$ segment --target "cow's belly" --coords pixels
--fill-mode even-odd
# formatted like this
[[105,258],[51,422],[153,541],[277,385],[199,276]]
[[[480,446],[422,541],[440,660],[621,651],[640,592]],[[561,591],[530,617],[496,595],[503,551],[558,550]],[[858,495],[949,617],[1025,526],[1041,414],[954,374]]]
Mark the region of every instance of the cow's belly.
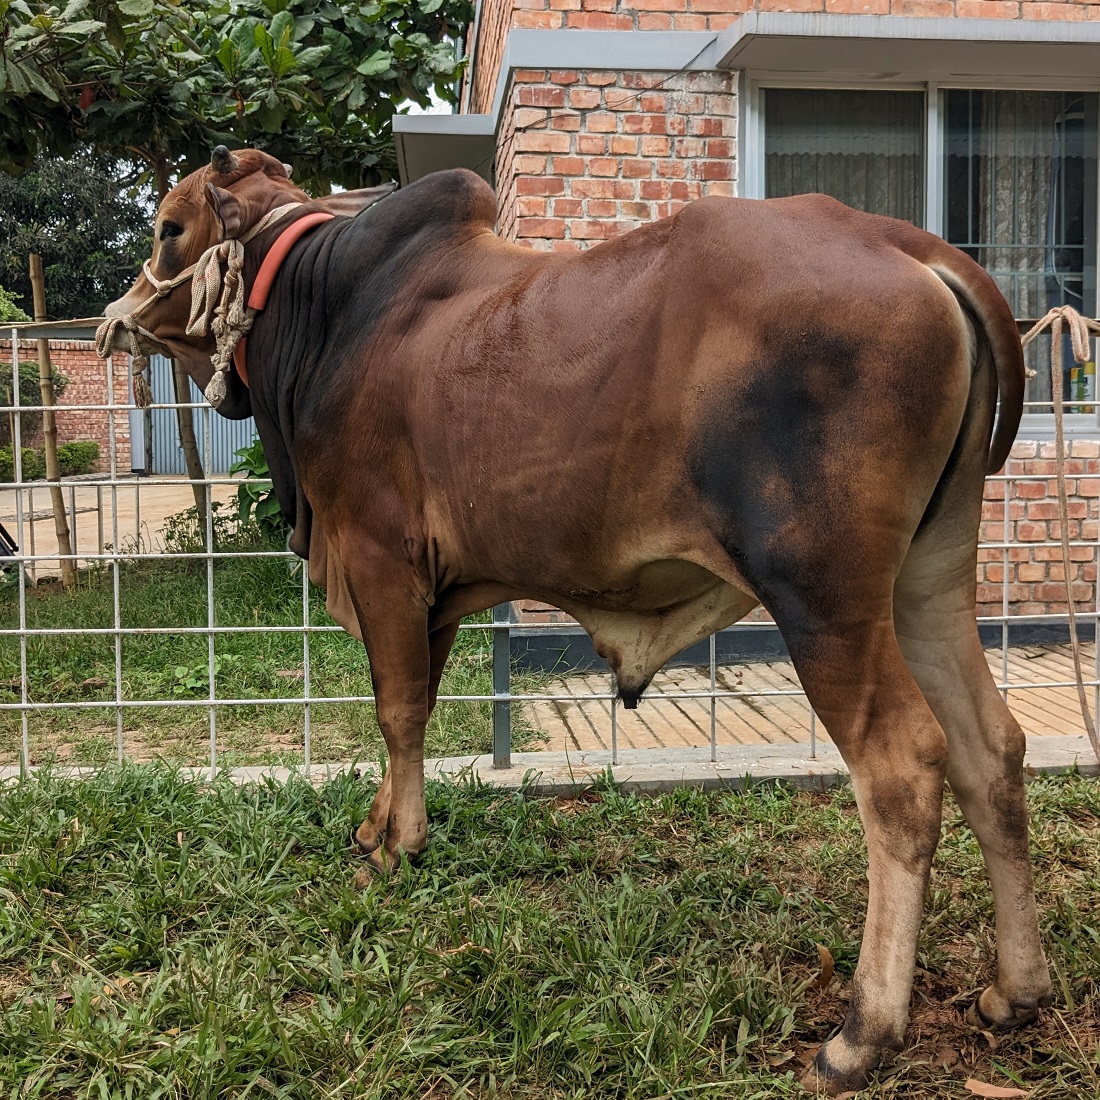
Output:
[[597,652],[610,663],[626,706],[632,707],[654,674],[674,655],[748,614],[759,602],[752,592],[723,580],[701,566],[688,561],[666,560],[646,564],[627,579],[633,582],[590,593],[571,591],[544,596],[574,616],[592,637]]

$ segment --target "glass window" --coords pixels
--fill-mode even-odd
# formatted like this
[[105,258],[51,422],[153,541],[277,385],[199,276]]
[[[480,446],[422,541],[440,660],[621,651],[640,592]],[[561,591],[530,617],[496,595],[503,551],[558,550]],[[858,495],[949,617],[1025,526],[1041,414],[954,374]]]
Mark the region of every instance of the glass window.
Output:
[[767,89],[764,94],[765,190],[767,198],[818,192],[828,194],[855,208],[924,224],[924,94],[920,92],[800,89]]
[[[1090,316],[1096,316],[1096,217],[1097,95],[1076,93],[975,90],[955,90],[944,93],[944,206],[946,239],[975,258],[994,277],[1018,318],[1039,318],[1055,305],[1068,304]],[[1096,397],[1094,366],[1075,368],[1067,341],[1062,393],[1069,401]],[[1049,339],[1040,339],[1029,349],[1030,365],[1038,374],[1029,384],[1028,401],[1050,401]],[[1094,411],[1089,404],[1069,411]]]

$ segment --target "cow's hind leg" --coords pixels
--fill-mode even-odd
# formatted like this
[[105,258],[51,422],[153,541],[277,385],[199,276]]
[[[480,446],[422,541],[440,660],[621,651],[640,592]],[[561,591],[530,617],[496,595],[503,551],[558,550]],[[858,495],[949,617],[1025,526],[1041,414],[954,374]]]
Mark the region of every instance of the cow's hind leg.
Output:
[[[374,800],[368,816],[354,832],[354,840],[364,853],[370,855],[382,845],[390,815],[392,768],[387,768]],[[444,668],[459,627],[458,622],[435,629],[429,636],[429,657],[430,663],[428,713],[429,717],[436,704],[439,685]]]
[[867,841],[869,897],[861,952],[851,988],[849,1010],[841,1032],[822,1047],[804,1082],[809,1088],[833,1095],[863,1086],[884,1048],[900,1049],[906,1031],[917,940],[932,858],[938,841],[947,752],[944,734],[910,675],[895,638],[888,599],[868,600],[862,617],[821,617],[812,596],[801,604],[786,597],[775,610],[806,692],[848,765]]
[[949,748],[948,779],[957,800],[980,845],[991,880],[996,911],[997,971],[995,982],[981,994],[974,1009],[984,1026],[1008,1027],[1029,1022],[1052,1000],[1052,989],[1040,939],[1028,846],[1028,821],[1023,778],[1024,735],[996,687],[978,638],[974,607],[976,524],[953,523],[951,511],[914,543],[898,581],[895,602],[896,628],[908,664],[947,736]]

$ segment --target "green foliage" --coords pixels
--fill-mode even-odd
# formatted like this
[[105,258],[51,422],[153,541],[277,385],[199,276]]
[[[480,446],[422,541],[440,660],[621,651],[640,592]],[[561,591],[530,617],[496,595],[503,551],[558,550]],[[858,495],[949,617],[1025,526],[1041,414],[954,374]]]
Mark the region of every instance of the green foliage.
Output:
[[[205,553],[207,549],[207,532],[204,521],[194,506],[183,511],[166,517],[162,533],[164,548],[169,553],[188,554]],[[255,533],[243,529],[237,518],[225,504],[214,500],[211,507],[211,519],[214,548],[219,551],[250,548],[255,542]]]
[[[19,361],[19,406],[42,406],[39,363],[32,361]],[[12,379],[10,365],[4,364],[0,369],[0,405],[11,409],[15,404],[12,397]],[[41,427],[42,412],[20,412],[21,435],[24,441],[35,435]],[[54,366],[53,373],[53,386],[55,399],[60,398],[69,383],[69,378]],[[0,444],[11,446],[12,440],[9,413],[0,413]]]
[[99,460],[99,447],[97,443],[90,441],[75,441],[59,445],[57,451],[59,468],[61,476],[72,476],[90,473],[94,470]]
[[454,45],[474,13],[470,0],[375,0],[369,3],[334,3],[329,0],[157,0],[72,0],[62,11],[43,0],[0,0],[0,15],[8,29],[0,48],[0,171],[24,168],[39,154],[65,152],[82,143],[119,157],[140,155],[162,190],[172,169],[206,163],[214,144],[256,145],[292,164],[298,181],[318,187],[334,182],[355,187],[395,173],[389,125],[397,103],[409,99],[426,106],[432,95],[452,103],[461,66]]
[[134,175],[104,156],[96,156],[83,147],[64,159],[38,159],[19,176],[0,175],[0,279],[13,293],[24,310],[32,310],[32,295],[28,270],[28,253],[37,251],[43,260],[48,314],[51,318],[97,317],[106,304],[125,293],[150,250],[151,204],[136,191]]
[[[0,323],[26,322],[32,319],[16,302],[12,293],[0,285]],[[0,219],[4,214],[0,209]]]
[[[45,477],[45,468],[44,461],[40,452],[31,448],[24,447],[21,452],[22,456],[22,481],[32,481]],[[0,483],[10,483],[15,481],[14,460],[14,454],[12,446],[0,447]]]
[[238,519],[241,524],[255,523],[264,537],[272,539],[285,538],[290,530],[274,492],[272,482],[268,478],[270,470],[258,436],[250,445],[235,451],[239,459],[229,468],[232,474],[245,473],[248,479],[237,489],[238,509]]

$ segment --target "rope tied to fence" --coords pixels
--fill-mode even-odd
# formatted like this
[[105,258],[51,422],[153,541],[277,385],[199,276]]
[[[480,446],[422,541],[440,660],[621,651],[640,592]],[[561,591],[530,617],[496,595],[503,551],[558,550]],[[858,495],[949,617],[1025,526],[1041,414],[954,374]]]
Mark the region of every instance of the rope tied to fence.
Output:
[[1087,734],[1094,753],[1100,762],[1100,742],[1085,692],[1072,588],[1068,519],[1068,502],[1066,484],[1063,394],[1063,330],[1068,329],[1075,361],[1082,363],[1090,361],[1090,334],[1100,335],[1100,322],[1085,317],[1069,306],[1059,306],[1052,309],[1022,337],[1022,346],[1026,346],[1049,328],[1051,335],[1051,385],[1055,424],[1056,477],[1061,543],[1067,599],[1068,622],[1078,698]]
[[102,358],[109,358],[119,327],[126,332],[132,358],[135,402],[140,409],[152,404],[152,393],[145,375],[149,360],[141,350],[138,337],[143,336],[155,342],[157,336],[138,324],[135,318],[152,304],[185,282],[192,281],[191,308],[186,329],[187,335],[204,336],[212,332],[215,339],[215,351],[211,358],[213,374],[203,393],[212,407],[217,408],[227,394],[226,378],[234,349],[251,328],[256,311],[245,307],[243,271],[246,244],[278,220],[303,204],[295,202],[279,206],[267,213],[249,231],[237,238],[227,238],[204,251],[197,262],[169,280],[159,280],[153,273],[148,259],[141,270],[155,292],[128,314],[109,318],[96,331],[96,353]]

